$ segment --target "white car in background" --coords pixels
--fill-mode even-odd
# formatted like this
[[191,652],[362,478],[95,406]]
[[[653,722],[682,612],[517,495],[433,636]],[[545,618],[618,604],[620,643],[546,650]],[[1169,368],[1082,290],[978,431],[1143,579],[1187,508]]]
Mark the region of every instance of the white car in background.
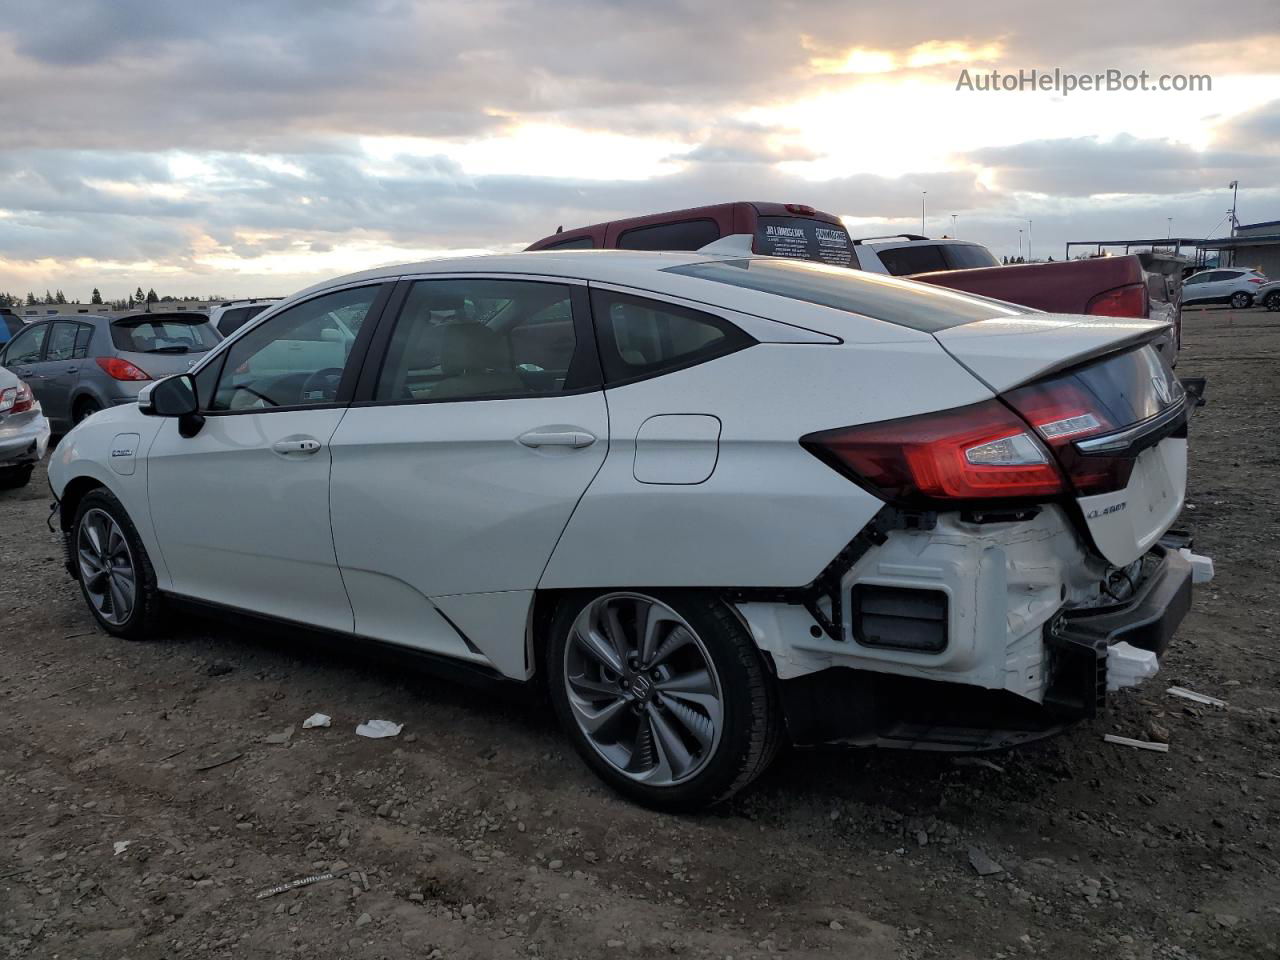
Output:
[[1183,306],[1198,304],[1204,305],[1218,303],[1228,304],[1236,309],[1245,309],[1253,304],[1263,286],[1268,282],[1265,275],[1256,270],[1241,268],[1217,268],[1192,274],[1182,282]]
[[957,750],[1003,747],[1050,733],[1102,705],[1113,644],[1162,652],[1190,603],[1191,568],[1167,533],[1184,503],[1189,396],[1152,343],[1168,325],[1142,319],[1050,315],[957,292],[839,267],[737,253],[553,251],[393,266],[322,283],[270,308],[183,374],[144,388],[137,405],[106,410],[68,433],[49,467],[72,572],[99,624],[122,637],[155,637],[164,605],[183,601],[409,648],[491,679],[541,685],[585,762],[622,793],[657,808],[690,809],[727,798],[760,774],[783,743],[847,742]]

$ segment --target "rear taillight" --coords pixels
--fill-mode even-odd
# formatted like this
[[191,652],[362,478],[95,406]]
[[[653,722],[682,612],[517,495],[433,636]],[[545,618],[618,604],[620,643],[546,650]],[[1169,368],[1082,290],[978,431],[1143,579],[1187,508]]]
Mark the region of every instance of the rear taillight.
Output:
[[1028,422],[1051,448],[1077,494],[1083,496],[1123,489],[1128,483],[1134,462],[1131,457],[1083,456],[1074,445],[1076,441],[1118,429],[1087,393],[1069,380],[1058,379],[1022,387],[1005,395],[1004,400]]
[[806,204],[789,204],[784,204],[784,208],[790,213],[808,216],[813,215],[816,211],[814,207]]
[[1249,282],[1257,284],[1262,284],[1268,282],[1265,278],[1249,278]]
[[117,357],[97,357],[95,362],[110,376],[114,379],[122,381],[146,381],[152,378],[133,363]]
[[1053,458],[1025,422],[996,399],[962,408],[891,421],[825,431],[808,435],[800,441],[805,448],[854,480],[869,486],[886,499],[907,505],[927,506],[932,504],[995,499],[1008,500],[1051,497],[1064,493],[1066,484]]
[[18,386],[0,390],[0,414],[19,414],[30,410],[34,405],[34,397],[30,388],[25,382],[19,381]]
[[1127,317],[1146,317],[1148,313],[1147,287],[1143,284],[1137,283],[1116,288],[1093,297],[1088,303],[1085,312],[1092,315]]

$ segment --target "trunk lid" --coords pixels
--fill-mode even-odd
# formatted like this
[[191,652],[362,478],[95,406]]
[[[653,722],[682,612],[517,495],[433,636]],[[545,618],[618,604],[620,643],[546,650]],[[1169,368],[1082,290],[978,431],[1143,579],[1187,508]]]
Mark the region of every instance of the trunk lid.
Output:
[[1154,344],[1168,330],[1167,325],[1139,319],[1034,315],[970,324],[935,333],[942,345],[1030,423],[1055,456],[1071,484],[1083,522],[1098,552],[1115,566],[1127,566],[1151,548],[1176,520],[1186,496],[1186,421],[1191,402],[1172,371],[1170,354]]
[[1155,339],[1168,331],[1168,323],[1140,318],[1026,313],[972,322],[934,332],[935,337],[945,350],[994,391],[1000,393],[1040,376],[1131,345]]
[[188,372],[192,366],[204,357],[206,351],[182,353],[119,351],[116,356],[133,364],[155,380],[172,375]]

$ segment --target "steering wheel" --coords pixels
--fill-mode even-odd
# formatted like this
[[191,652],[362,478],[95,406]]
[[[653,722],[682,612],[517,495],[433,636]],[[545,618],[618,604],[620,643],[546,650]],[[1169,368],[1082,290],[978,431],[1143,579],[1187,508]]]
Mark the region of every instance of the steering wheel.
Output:
[[300,403],[326,402],[336,400],[336,396],[343,372],[341,368],[332,367],[319,370],[309,375],[302,384],[300,391]]

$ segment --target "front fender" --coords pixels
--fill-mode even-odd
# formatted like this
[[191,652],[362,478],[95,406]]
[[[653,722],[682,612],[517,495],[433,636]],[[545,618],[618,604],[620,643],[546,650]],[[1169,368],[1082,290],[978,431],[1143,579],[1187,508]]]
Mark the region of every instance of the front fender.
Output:
[[74,502],[88,487],[100,485],[106,488],[122,503],[145,546],[161,588],[170,581],[155,534],[147,494],[147,452],[164,422],[160,419],[143,415],[135,405],[107,408],[74,427],[59,443],[49,462],[49,480],[54,496],[63,502],[64,515],[68,521],[74,514]]

